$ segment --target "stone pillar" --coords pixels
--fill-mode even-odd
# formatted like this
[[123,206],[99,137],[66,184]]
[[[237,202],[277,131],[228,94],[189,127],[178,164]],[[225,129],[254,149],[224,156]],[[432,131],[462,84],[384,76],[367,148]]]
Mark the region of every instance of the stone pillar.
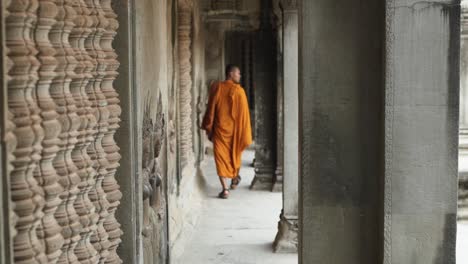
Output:
[[[381,230],[380,232],[381,198],[380,185],[382,155],[381,144],[382,119],[381,115],[382,81],[382,29],[383,1],[366,1],[364,6],[360,0],[341,1],[335,0],[302,0],[299,9],[299,120],[299,152],[301,162],[299,192],[300,227],[301,233],[298,250],[302,264],[316,263],[325,264],[379,264]],[[285,168],[285,189],[288,175]],[[289,129],[289,125],[285,123],[285,128]],[[410,261],[394,263],[411,263]]]
[[461,39],[460,80],[460,117],[459,140],[459,205],[458,216],[460,220],[468,220],[468,1],[464,0],[462,2],[461,31]]
[[[415,264],[436,263],[455,264],[457,192],[457,164],[459,61],[459,1],[442,0],[427,2],[387,0],[385,6],[378,1],[368,1],[366,6],[360,6],[358,0],[342,2],[326,0],[304,1],[300,10],[300,123],[301,161],[300,198],[301,235],[300,240],[300,263],[367,264],[381,263],[390,264],[410,263]],[[386,18],[384,27],[381,17]]]
[[121,206],[116,213],[116,217],[122,225],[122,244],[117,250],[119,255],[124,263],[142,263],[142,245],[141,247],[142,236],[141,232],[142,228],[143,197],[141,156],[142,154],[142,137],[137,135],[142,135],[142,126],[140,109],[142,96],[138,87],[134,85],[136,77],[134,60],[135,56],[135,41],[134,16],[135,12],[134,1],[126,0],[114,0],[112,3],[118,18],[119,26],[115,40],[115,49],[121,64],[120,73],[115,82],[115,88],[120,95],[120,102],[122,110],[121,120],[121,124],[116,134],[115,139],[120,148],[121,153],[125,153],[125,158],[121,159],[121,166],[116,173],[116,177],[124,194],[121,200]]
[[298,18],[297,1],[282,1],[281,4],[283,12],[283,35],[282,39],[283,45],[283,67],[282,104],[281,108],[283,112],[282,121],[282,143],[283,149],[281,158],[283,177],[282,181],[283,185],[283,209],[278,226],[278,232],[275,240],[274,247],[275,252],[297,252],[298,240],[298,207],[299,149],[299,101],[298,78]]
[[273,186],[276,164],[276,67],[276,37],[273,30],[271,22],[272,9],[271,8],[271,1],[267,0],[262,0],[262,9],[260,30],[255,34],[254,61],[254,66],[255,122],[255,130],[254,134],[255,142],[255,177],[251,185],[251,189],[260,190],[271,190]]
[[458,0],[441,0],[426,2],[387,0],[386,13],[385,109],[385,129],[384,222],[384,263],[438,263],[455,264],[457,197],[457,155],[459,90],[460,8]]
[[[192,117],[192,66],[191,61],[192,55],[191,48],[192,42],[191,38],[192,28],[192,14],[193,4],[192,0],[178,0],[177,10],[178,30],[177,28],[178,36],[178,83],[178,98],[179,120],[179,148],[181,168],[185,167],[188,165],[192,166],[194,161],[193,152]],[[181,175],[184,175],[183,170]]]
[[284,113],[283,104],[283,94],[284,90],[283,83],[283,37],[283,31],[282,12],[278,3],[274,8],[275,17],[277,21],[275,26],[276,30],[277,41],[276,62],[276,84],[277,88],[276,95],[276,106],[277,110],[276,121],[276,166],[272,190],[274,192],[282,192],[283,184],[283,162],[284,164],[283,155],[284,144],[283,131],[284,126],[283,117]]
[[[0,263],[14,263],[13,258],[13,248],[12,239],[16,234],[16,230],[11,227],[16,225],[17,216],[14,213],[9,197],[11,197],[11,185],[9,177],[6,176],[11,174],[12,166],[11,161],[14,160],[13,152],[16,147],[16,138],[14,132],[14,126],[11,120],[11,114],[8,107],[8,98],[7,78],[2,78],[0,92],[0,100],[1,104],[0,111],[0,172],[3,176],[0,182],[0,189],[2,193],[2,197],[0,197],[0,203],[2,207],[0,214],[0,234],[2,238],[0,241]],[[6,31],[3,25],[0,31],[0,40],[2,44],[0,47],[0,53],[2,57],[2,66],[0,66],[0,72],[1,76],[6,76],[11,69],[12,63],[7,55],[8,51],[4,44]],[[5,26],[5,17],[9,12],[4,8],[0,14],[0,23]],[[3,2],[5,6],[9,6],[11,1],[9,0]]]

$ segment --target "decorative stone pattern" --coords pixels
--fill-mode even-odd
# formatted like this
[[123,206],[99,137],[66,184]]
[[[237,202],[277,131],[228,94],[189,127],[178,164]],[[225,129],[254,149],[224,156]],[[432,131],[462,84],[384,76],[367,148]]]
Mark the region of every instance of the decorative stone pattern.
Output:
[[191,0],[178,0],[178,59],[179,81],[179,88],[178,92],[179,104],[179,132],[180,152],[181,162],[183,166],[189,163],[192,158],[193,148],[192,121],[192,97],[191,93],[192,85],[192,78],[191,73],[192,69],[191,60],[191,43],[192,21],[192,8],[193,4]]
[[[5,124],[4,134],[2,134],[5,144],[6,154],[6,158],[8,161],[5,165],[5,170],[2,170],[2,173],[6,172],[7,175],[11,175],[11,172],[13,168],[11,161],[15,160],[13,153],[17,145],[17,141],[14,132],[15,124],[12,122],[13,116],[9,109],[5,116],[3,116]],[[17,222],[17,216],[14,211],[15,210],[10,210],[9,214],[8,214],[10,226],[16,226]],[[13,65],[10,57],[6,56],[5,61],[5,73],[9,73]],[[16,229],[10,228],[12,237],[16,236]],[[4,13],[2,17],[9,15],[8,9],[4,9],[3,11]],[[6,7],[9,7],[11,0],[6,0],[4,3]],[[5,54],[9,54],[7,45],[4,49]],[[6,80],[11,80],[11,77],[7,74],[5,74]],[[10,239],[5,242],[9,244]],[[5,79],[2,83],[5,84]]]
[[[87,151],[94,138],[96,121],[88,96],[84,90],[89,80],[91,68],[89,55],[86,51],[84,43],[90,33],[89,25],[92,23],[88,16],[89,12],[82,0],[78,1],[64,0],[65,18],[65,31],[69,36],[69,43],[64,43],[64,47],[67,60],[70,63],[67,68],[73,71],[71,72],[67,71],[65,81],[68,85],[74,102],[76,106],[76,112],[79,122],[76,132],[77,138],[76,144],[72,151],[72,158],[77,168],[77,173],[80,178],[80,182],[77,186],[79,190],[75,203],[75,209],[79,217],[81,225],[80,234],[80,238],[76,246],[75,251],[76,256],[80,262],[96,263],[99,259],[98,253],[94,248],[90,241],[92,233],[96,230],[96,225],[98,217],[95,206],[90,199],[89,194],[95,183],[96,172],[93,167],[93,163]],[[71,25],[70,29],[67,25]]]
[[57,65],[56,52],[51,42],[54,35],[51,33],[52,27],[60,23],[56,21],[58,10],[56,3],[51,0],[41,0],[38,3],[37,17],[38,16],[36,28],[34,32],[35,41],[38,52],[37,58],[38,58],[40,65],[38,72],[39,77],[35,89],[37,104],[41,111],[41,125],[44,129],[44,137],[41,142],[42,146],[41,158],[34,172],[34,176],[38,183],[42,188],[45,201],[41,223],[37,231],[47,257],[48,263],[55,263],[61,254],[60,249],[63,243],[63,238],[60,233],[62,229],[57,222],[54,215],[61,202],[58,196],[62,189],[58,181],[58,175],[53,163],[59,150],[59,145],[60,123],[58,119],[57,106],[52,97],[52,91],[51,86],[56,74]]
[[34,91],[38,78],[39,62],[36,57],[38,52],[33,37],[33,31],[37,23],[37,16],[38,2],[34,0],[28,1],[13,0],[7,8],[9,13],[6,19],[6,45],[8,49],[7,55],[12,62],[8,82],[8,104],[9,110],[12,114],[12,121],[15,126],[14,133],[17,139],[17,145],[13,154],[15,158],[11,161],[13,168],[10,174],[11,197],[15,212],[18,217],[15,227],[17,233],[13,239],[14,262],[31,263],[46,263],[47,259],[42,245],[37,236],[37,229],[41,222],[44,204],[43,190],[39,185],[33,174],[41,158],[42,146],[41,142],[44,137],[44,131],[41,125],[41,118]]
[[114,140],[114,135],[119,125],[121,112],[117,93],[113,87],[119,65],[112,44],[118,25],[110,0],[13,0],[7,3],[6,22],[6,37],[8,80],[8,108],[10,115],[10,133],[6,134],[9,144],[7,148],[11,165],[10,177],[13,220],[13,250],[15,263],[122,263],[116,252],[122,231],[114,215],[122,195],[114,176],[120,160],[119,149]]
[[144,263],[167,263],[167,258],[166,253],[169,246],[168,238],[167,205],[165,183],[167,183],[167,175],[163,173],[163,169],[161,166],[160,156],[163,144],[166,137],[166,123],[162,106],[162,97],[159,93],[156,118],[153,120],[149,115],[151,106],[147,105],[143,120],[143,201],[143,221],[144,225],[142,230],[144,251],[143,256]]

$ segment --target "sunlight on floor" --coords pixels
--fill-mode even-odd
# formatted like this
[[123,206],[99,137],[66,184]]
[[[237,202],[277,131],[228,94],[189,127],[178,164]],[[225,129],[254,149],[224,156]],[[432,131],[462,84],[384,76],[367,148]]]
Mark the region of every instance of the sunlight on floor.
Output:
[[457,263],[460,264],[468,264],[468,223],[459,223],[458,225],[457,238]]

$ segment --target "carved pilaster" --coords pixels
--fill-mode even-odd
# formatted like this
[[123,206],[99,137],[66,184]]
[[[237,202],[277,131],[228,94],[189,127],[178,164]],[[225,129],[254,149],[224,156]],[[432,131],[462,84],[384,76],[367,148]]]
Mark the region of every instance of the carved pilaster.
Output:
[[108,162],[107,173],[104,178],[103,183],[103,188],[106,194],[106,198],[109,205],[108,212],[109,214],[104,223],[104,226],[109,236],[110,245],[109,250],[109,256],[105,263],[122,263],[116,251],[121,241],[122,232],[120,226],[115,217],[115,212],[120,202],[122,195],[119,189],[120,188],[115,178],[116,169],[120,166],[119,161],[121,157],[119,153],[119,148],[114,139],[115,133],[119,126],[121,111],[119,104],[118,94],[114,88],[113,83],[118,74],[117,70],[119,66],[116,53],[112,46],[117,30],[118,26],[117,16],[111,6],[111,0],[102,0],[101,3],[104,14],[108,22],[108,24],[101,39],[101,46],[105,54],[105,61],[106,65],[105,72],[101,86],[107,101],[107,108],[109,112],[109,128],[103,139],[103,145]]
[[48,263],[55,263],[61,254],[60,250],[63,244],[63,238],[61,234],[61,227],[57,222],[54,215],[61,202],[58,196],[63,189],[58,182],[58,175],[53,163],[59,150],[61,124],[58,120],[57,106],[52,97],[52,82],[56,75],[55,71],[57,67],[56,52],[55,48],[52,44],[52,39],[51,28],[57,24],[56,17],[58,12],[58,8],[53,0],[40,0],[37,12],[38,17],[36,29],[34,33],[35,40],[38,51],[38,58],[40,63],[39,74],[39,79],[35,87],[35,91],[37,103],[41,111],[42,121],[42,126],[44,129],[44,137],[42,141],[42,146],[41,159],[34,172],[34,176],[43,190],[46,204],[43,210],[44,214],[41,221],[41,225],[37,232],[39,237],[42,241],[43,246],[48,259]]
[[192,113],[191,104],[192,98],[191,94],[192,82],[191,69],[192,71],[191,58],[191,42],[192,20],[192,8],[193,4],[191,0],[178,0],[178,59],[179,81],[178,97],[179,101],[178,109],[179,109],[180,152],[182,164],[185,165],[191,160],[193,151],[192,126]]
[[9,77],[8,84],[8,106],[12,116],[12,121],[15,126],[14,132],[17,139],[17,147],[13,153],[15,157],[11,162],[13,166],[10,176],[11,196],[15,212],[18,217],[15,227],[16,233],[13,239],[13,252],[15,262],[32,263],[47,263],[47,258],[43,251],[43,247],[37,237],[37,229],[40,224],[43,214],[42,209],[44,205],[43,192],[33,175],[38,163],[41,158],[40,154],[42,150],[41,142],[44,137],[44,132],[41,125],[40,111],[35,100],[35,86],[38,79],[38,70],[40,63],[36,58],[37,52],[32,36],[37,22],[37,14],[38,2],[34,0],[26,1],[13,0],[7,8],[9,14],[6,18],[6,45],[8,49],[7,55],[11,61],[11,67],[8,73]]

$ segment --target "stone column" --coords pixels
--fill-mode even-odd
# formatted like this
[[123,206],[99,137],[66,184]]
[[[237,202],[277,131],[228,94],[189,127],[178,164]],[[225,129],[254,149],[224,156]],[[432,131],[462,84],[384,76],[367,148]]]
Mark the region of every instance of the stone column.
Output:
[[178,98],[179,120],[179,142],[180,164],[182,169],[188,165],[192,166],[194,161],[193,152],[192,121],[192,91],[192,66],[191,62],[192,56],[191,48],[192,42],[192,16],[193,4],[192,0],[177,0],[178,38],[178,87]]
[[460,80],[460,117],[459,140],[459,207],[458,216],[460,220],[468,220],[468,1],[464,0],[462,2],[461,31],[461,39]]
[[298,207],[299,149],[299,101],[298,78],[298,18],[297,1],[282,1],[281,5],[283,12],[283,35],[282,39],[283,45],[283,60],[282,73],[283,77],[282,94],[282,131],[281,135],[282,137],[283,147],[281,160],[283,176],[283,209],[278,226],[278,232],[275,240],[274,247],[275,252],[297,252],[298,240]]
[[273,30],[271,22],[272,9],[270,0],[262,0],[262,9],[260,30],[255,35],[254,62],[254,66],[255,122],[255,177],[251,185],[251,189],[260,190],[272,190],[274,180],[276,165],[276,67],[276,37]]
[[441,0],[426,2],[387,0],[386,11],[385,101],[384,110],[385,127],[384,206],[384,263],[412,263],[417,264],[434,263],[455,264],[457,197],[457,168],[459,87],[460,31],[460,8],[458,0]]
[[[382,173],[381,129],[382,125],[381,111],[382,85],[382,55],[383,50],[382,29],[383,6],[382,1],[366,1],[364,6],[360,0],[341,1],[335,0],[302,0],[299,9],[299,121],[299,152],[301,162],[299,192],[300,227],[301,233],[298,250],[302,264],[318,263],[323,264],[373,264],[380,263],[380,227],[381,203],[380,180]],[[285,189],[288,175],[285,168]],[[289,125],[285,123],[285,128],[289,130]],[[410,261],[394,263],[411,263]]]
[[283,32],[282,11],[279,3],[274,2],[274,6],[273,8],[276,22],[275,28],[277,41],[276,62],[276,84],[277,88],[276,95],[276,106],[277,110],[276,121],[276,168],[273,183],[272,192],[282,192],[283,180],[283,152],[284,145],[283,130],[284,126],[283,121],[283,116],[284,112],[283,107],[283,92],[284,90],[283,83]]
[[[0,100],[1,104],[0,111],[0,173],[4,176],[0,182],[0,189],[3,194],[0,198],[0,203],[3,209],[0,213],[0,234],[2,238],[0,242],[0,263],[14,263],[12,254],[13,242],[12,238],[16,235],[16,230],[11,227],[16,225],[17,216],[13,212],[12,204],[8,197],[11,197],[11,186],[9,177],[12,167],[11,161],[14,160],[13,152],[16,147],[16,138],[14,132],[14,126],[11,120],[11,114],[8,107],[8,97],[7,78],[2,78],[0,92]],[[0,68],[0,72],[1,76],[7,76],[9,71],[11,70],[12,63],[7,55],[8,51],[4,44],[6,32],[4,27],[2,25],[0,35],[0,39],[2,43],[0,47],[0,53],[2,56],[2,65]],[[5,25],[5,17],[9,12],[4,8],[0,14],[0,20],[3,25]],[[11,1],[9,0],[3,2],[5,6],[9,6]]]
[[116,211],[116,217],[122,225],[122,244],[117,250],[119,255],[124,263],[142,263],[142,246],[141,244],[142,236],[141,232],[142,228],[143,196],[142,177],[142,136],[142,125],[140,109],[142,97],[139,89],[134,85],[135,81],[135,70],[136,66],[134,62],[135,54],[135,42],[134,16],[135,12],[134,1],[126,0],[113,0],[113,5],[118,18],[119,26],[115,40],[115,49],[121,65],[118,76],[114,83],[116,89],[120,95],[120,104],[122,108],[121,123],[120,127],[117,131],[115,139],[125,157],[120,161],[121,166],[116,173],[116,177],[124,194],[122,197],[120,208]]
[[459,88],[459,18],[460,12],[459,1],[439,0],[428,2],[389,0],[382,2],[369,0],[364,8],[358,0],[343,2],[325,0],[309,1],[303,0],[300,15],[299,49],[300,67],[300,149],[301,165],[300,190],[300,219],[302,233],[300,240],[300,263],[367,264],[381,263],[390,264],[410,263],[415,264],[438,263],[455,264],[457,192],[457,155]]

